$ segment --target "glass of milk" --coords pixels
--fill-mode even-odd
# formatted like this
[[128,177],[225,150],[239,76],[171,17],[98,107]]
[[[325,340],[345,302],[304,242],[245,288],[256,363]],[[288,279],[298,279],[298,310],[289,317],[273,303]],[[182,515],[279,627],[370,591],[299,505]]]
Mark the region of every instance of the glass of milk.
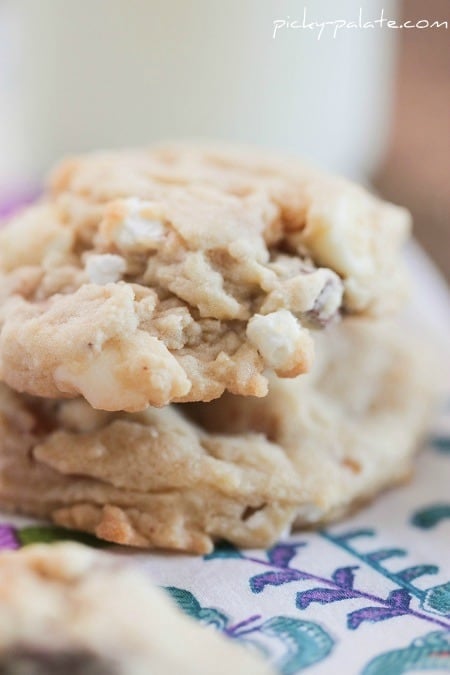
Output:
[[[0,79],[0,140],[2,145],[0,177],[20,173],[24,179],[39,179],[51,163],[61,155],[102,147],[145,144],[156,140],[188,137],[217,138],[261,145],[304,156],[323,166],[362,179],[371,173],[384,147],[390,92],[395,31],[379,26],[362,28],[362,23],[384,16],[395,17],[394,1],[317,0],[310,2],[267,0],[80,0],[3,0],[0,27],[9,39],[2,42],[2,59],[9,73]],[[307,24],[343,21],[357,25],[335,30],[335,23],[327,23],[319,37],[319,28]]]

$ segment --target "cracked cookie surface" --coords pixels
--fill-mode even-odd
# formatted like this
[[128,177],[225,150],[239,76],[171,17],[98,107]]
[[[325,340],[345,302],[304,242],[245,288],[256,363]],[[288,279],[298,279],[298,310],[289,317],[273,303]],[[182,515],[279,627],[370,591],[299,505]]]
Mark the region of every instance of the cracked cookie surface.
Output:
[[216,150],[178,145],[139,151],[101,153],[66,161],[55,171],[43,201],[22,214],[0,233],[0,379],[16,390],[44,397],[84,397],[97,409],[136,411],[173,402],[209,401],[228,391],[237,395],[262,397],[267,394],[266,370],[288,378],[309,371],[314,356],[310,328],[320,328],[338,318],[341,312],[379,313],[398,303],[403,287],[399,249],[410,228],[405,210],[384,203],[344,180],[328,177],[293,161],[283,161],[227,148]]

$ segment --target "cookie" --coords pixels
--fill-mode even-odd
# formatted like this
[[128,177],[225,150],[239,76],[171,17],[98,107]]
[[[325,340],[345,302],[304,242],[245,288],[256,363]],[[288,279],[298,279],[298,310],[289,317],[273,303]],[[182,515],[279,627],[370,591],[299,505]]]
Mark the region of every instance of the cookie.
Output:
[[148,672],[163,675],[248,673],[252,675],[273,675],[273,671],[260,657],[182,614],[162,591],[153,586],[148,578],[116,557],[97,552],[74,543],[52,545],[34,545],[18,551],[0,554],[0,672],[5,675],[143,675]]
[[309,496],[299,507],[292,527],[317,526],[338,519],[370,500],[387,487],[409,480],[412,474],[412,459],[425,435],[442,382],[428,343],[409,335],[406,343],[407,325],[351,319],[346,321],[328,333],[318,336],[316,365],[308,376],[288,381],[271,377],[268,397],[257,400],[226,395],[219,401],[192,406],[191,417],[205,429],[236,434],[252,432],[262,433],[268,440],[281,447],[292,463],[303,489]]
[[410,476],[412,456],[427,420],[434,384],[423,350],[418,360],[415,344],[405,344],[403,329],[375,321],[348,319],[322,333],[318,342],[316,363],[311,373],[292,380],[272,379],[269,395],[263,399],[225,395],[216,402],[174,405],[132,414],[95,411],[83,399],[49,401],[15,393],[3,385],[0,396],[0,505],[7,509],[49,518],[61,526],[88,531],[108,541],[135,546],[171,548],[201,554],[210,552],[218,539],[225,539],[241,547],[264,547],[274,543],[283,531],[294,526],[316,525],[335,519],[383,489]]
[[95,154],[64,162],[54,173],[43,201],[22,214],[0,233],[0,379],[18,391],[51,398],[83,396],[95,408],[111,411],[137,411],[174,402],[211,401],[227,391],[237,395],[261,397],[267,395],[267,370],[287,379],[309,371],[314,356],[310,328],[321,328],[345,313],[383,313],[399,304],[405,284],[398,252],[409,231],[409,217],[403,209],[386,204],[346,181],[321,174],[294,161],[283,161],[233,149],[212,150],[178,145],[150,150]]

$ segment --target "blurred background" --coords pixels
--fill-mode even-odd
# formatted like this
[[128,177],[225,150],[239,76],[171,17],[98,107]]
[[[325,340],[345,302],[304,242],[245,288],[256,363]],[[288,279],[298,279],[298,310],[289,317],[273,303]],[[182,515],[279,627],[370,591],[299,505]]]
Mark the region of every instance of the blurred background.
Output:
[[[450,278],[450,47],[448,27],[425,28],[423,21],[450,21],[449,0],[339,0],[315,0],[309,3],[290,0],[53,0],[0,0],[0,214],[4,215],[39,192],[45,172],[59,156],[96,148],[143,144],[162,139],[182,137],[220,138],[257,144],[302,155],[321,166],[372,185],[388,198],[413,210],[418,238]],[[383,17],[400,24],[410,20],[410,30],[377,25],[363,28],[362,24]],[[319,25],[337,20],[351,25],[336,29],[336,24]]]

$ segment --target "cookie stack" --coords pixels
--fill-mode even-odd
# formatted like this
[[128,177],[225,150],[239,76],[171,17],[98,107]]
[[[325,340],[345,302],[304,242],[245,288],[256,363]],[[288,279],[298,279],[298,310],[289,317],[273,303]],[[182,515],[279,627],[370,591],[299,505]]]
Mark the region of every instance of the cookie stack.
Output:
[[240,149],[177,144],[145,150],[94,154],[66,161],[53,172],[44,199],[14,219],[0,234],[0,482],[0,507],[48,519],[67,527],[91,532],[106,540],[132,546],[173,548],[201,554],[209,552],[219,538],[247,548],[271,545],[285,528],[320,524],[337,517],[389,485],[409,476],[411,456],[425,424],[433,389],[428,370],[395,318],[408,290],[399,254],[410,228],[407,211],[381,201],[348,181],[324,175],[293,160],[283,160]]

